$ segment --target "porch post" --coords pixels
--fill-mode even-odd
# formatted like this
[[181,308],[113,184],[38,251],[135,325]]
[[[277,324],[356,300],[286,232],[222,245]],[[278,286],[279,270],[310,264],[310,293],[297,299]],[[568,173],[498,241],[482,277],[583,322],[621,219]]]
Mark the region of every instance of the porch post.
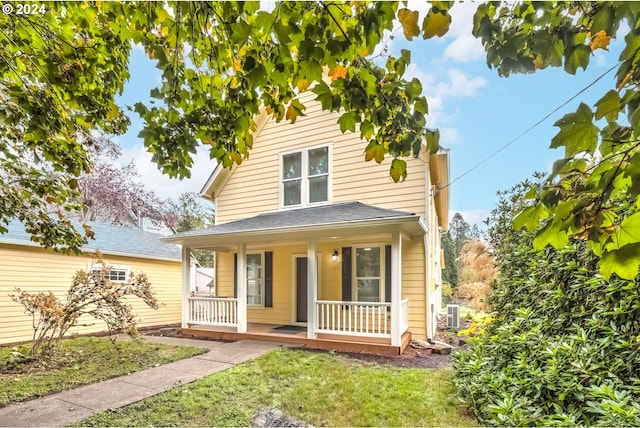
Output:
[[247,291],[246,258],[246,243],[242,243],[238,244],[237,255],[237,313],[238,317],[237,322],[237,333],[247,333]]
[[317,337],[316,332],[316,305],[318,285],[317,280],[318,277],[317,272],[316,243],[315,239],[309,239],[307,246],[307,261],[308,265],[307,272],[307,337],[310,339],[314,339]]
[[183,245],[182,249],[182,309],[181,328],[188,328],[188,324],[190,316],[189,309],[189,297],[191,293],[190,287],[191,273],[191,265],[190,248]]
[[392,233],[391,258],[391,346],[401,346],[401,274],[402,252],[402,236],[399,230]]

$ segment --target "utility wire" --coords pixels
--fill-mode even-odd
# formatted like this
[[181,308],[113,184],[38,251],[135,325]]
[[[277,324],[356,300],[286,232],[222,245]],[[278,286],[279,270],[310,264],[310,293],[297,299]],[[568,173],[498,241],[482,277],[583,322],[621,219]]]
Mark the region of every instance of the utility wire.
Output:
[[477,163],[469,169],[444,186],[440,187],[439,191],[445,189],[491,159],[541,124],[554,114],[597,83],[600,80],[620,65],[621,62],[619,62],[607,70],[589,84],[541,119],[517,136],[512,139],[485,158]]

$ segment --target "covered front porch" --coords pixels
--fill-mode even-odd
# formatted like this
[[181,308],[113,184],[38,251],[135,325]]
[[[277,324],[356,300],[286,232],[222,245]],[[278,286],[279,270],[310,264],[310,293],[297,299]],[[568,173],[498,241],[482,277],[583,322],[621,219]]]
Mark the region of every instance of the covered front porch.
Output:
[[[410,342],[410,317],[412,304],[414,317],[426,319],[425,305],[424,237],[426,229],[419,216],[353,203],[339,206],[329,206],[263,215],[218,226],[197,233],[189,232],[168,238],[183,245],[183,295],[182,334],[208,338],[235,340],[248,338],[298,344],[319,348],[399,354]],[[217,296],[191,295],[189,288],[191,248],[206,248],[217,252]],[[412,285],[403,297],[403,279]],[[412,271],[402,276],[405,263]],[[341,213],[348,213],[349,219],[340,219]],[[418,299],[413,301],[409,295],[417,295]],[[403,251],[409,252],[409,257],[403,257]],[[324,218],[319,211],[327,211]]]

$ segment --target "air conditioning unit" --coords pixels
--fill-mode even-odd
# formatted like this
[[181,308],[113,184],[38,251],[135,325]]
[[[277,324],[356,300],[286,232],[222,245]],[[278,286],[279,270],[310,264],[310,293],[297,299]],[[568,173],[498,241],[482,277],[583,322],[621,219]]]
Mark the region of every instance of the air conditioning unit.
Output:
[[456,330],[459,329],[460,321],[460,309],[459,305],[455,304],[456,305],[447,305],[447,328]]

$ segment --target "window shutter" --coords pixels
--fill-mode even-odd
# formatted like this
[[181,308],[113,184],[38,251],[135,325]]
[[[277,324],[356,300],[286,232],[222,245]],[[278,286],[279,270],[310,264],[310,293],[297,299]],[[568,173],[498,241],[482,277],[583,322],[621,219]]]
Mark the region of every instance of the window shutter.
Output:
[[264,307],[273,307],[273,281],[272,277],[273,273],[273,256],[272,252],[264,252],[265,268],[265,286]]
[[239,297],[237,296],[238,280],[238,271],[237,273],[238,266],[237,257],[237,253],[234,253],[234,265],[233,269],[234,275],[234,282],[233,297],[235,298]]
[[342,250],[342,301],[352,301],[352,247],[343,247]]
[[386,245],[385,248],[385,302],[391,302],[391,245]]

